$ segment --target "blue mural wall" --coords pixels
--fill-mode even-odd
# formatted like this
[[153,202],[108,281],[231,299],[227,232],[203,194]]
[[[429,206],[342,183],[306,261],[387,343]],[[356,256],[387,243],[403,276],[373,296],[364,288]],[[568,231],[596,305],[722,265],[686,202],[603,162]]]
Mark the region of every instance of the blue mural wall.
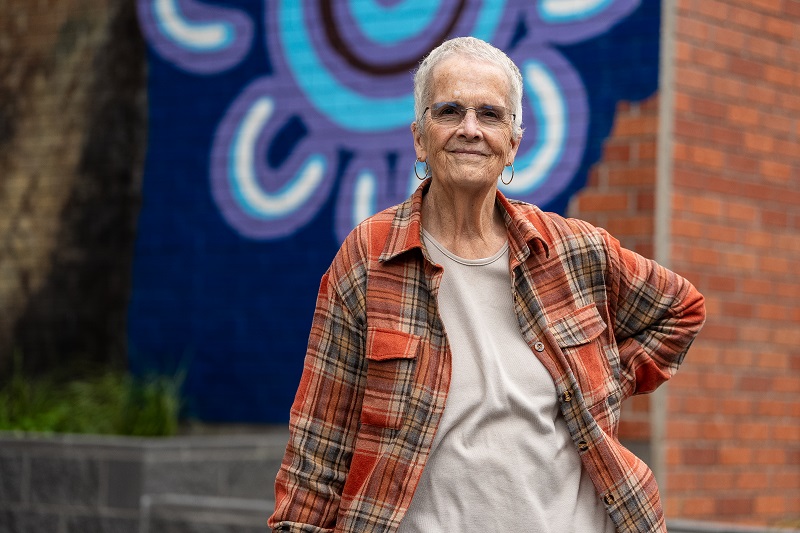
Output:
[[515,180],[502,188],[507,195],[536,203],[546,209],[563,212],[571,195],[584,186],[589,167],[598,160],[619,100],[637,101],[653,95],[657,87],[660,1],[654,0],[229,0],[137,0],[140,23],[149,47],[149,137],[129,315],[130,364],[135,373],[185,371],[186,415],[210,421],[285,422],[299,378],[319,280],[346,234],[365,216],[403,200],[417,186],[410,124],[413,120],[412,71],[425,53],[448,36],[475,35],[505,50],[521,68],[525,82],[523,122],[526,130],[517,159]]

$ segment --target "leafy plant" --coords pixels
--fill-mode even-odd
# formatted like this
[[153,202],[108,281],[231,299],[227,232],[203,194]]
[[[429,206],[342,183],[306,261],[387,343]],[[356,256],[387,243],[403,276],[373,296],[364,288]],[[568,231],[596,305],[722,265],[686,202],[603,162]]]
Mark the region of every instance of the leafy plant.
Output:
[[145,436],[168,436],[177,433],[181,406],[180,389],[184,375],[171,376],[154,376],[139,378],[120,371],[107,371],[80,379],[60,379],[52,375],[26,379],[17,356],[15,360],[14,369],[6,384],[0,390],[0,430],[12,430],[42,432],[111,434]]

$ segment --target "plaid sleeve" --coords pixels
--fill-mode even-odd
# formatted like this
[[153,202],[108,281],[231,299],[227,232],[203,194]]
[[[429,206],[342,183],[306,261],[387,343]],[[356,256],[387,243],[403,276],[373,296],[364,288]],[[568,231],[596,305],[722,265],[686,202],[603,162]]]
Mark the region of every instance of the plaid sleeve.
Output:
[[607,244],[609,257],[609,267],[610,305],[614,322],[614,331],[619,351],[622,370],[622,385],[626,396],[651,392],[676,372],[691,344],[703,325],[705,318],[704,298],[689,281],[656,263],[620,246],[619,242],[604,231],[600,230]]
[[342,489],[350,465],[366,373],[363,356],[365,339],[362,322],[353,314],[353,303],[359,300],[357,279],[353,278],[353,270],[336,273],[334,266],[343,264],[342,251],[322,279],[313,320],[301,381],[290,414],[290,438],[275,484],[276,507],[267,524],[276,531],[320,533],[332,531],[335,526]]

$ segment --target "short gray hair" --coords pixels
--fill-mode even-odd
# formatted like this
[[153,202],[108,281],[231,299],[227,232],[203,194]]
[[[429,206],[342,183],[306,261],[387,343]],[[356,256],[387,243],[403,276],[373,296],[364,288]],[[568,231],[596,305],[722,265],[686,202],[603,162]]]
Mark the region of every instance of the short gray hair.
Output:
[[419,130],[424,132],[424,111],[431,96],[432,73],[436,66],[446,58],[456,55],[461,55],[490,63],[499,66],[507,75],[510,89],[507,103],[515,115],[512,132],[514,138],[519,138],[523,132],[522,123],[522,102],[523,80],[519,69],[509,57],[501,50],[482,40],[470,36],[454,38],[446,41],[430,52],[423,60],[414,75],[414,110]]

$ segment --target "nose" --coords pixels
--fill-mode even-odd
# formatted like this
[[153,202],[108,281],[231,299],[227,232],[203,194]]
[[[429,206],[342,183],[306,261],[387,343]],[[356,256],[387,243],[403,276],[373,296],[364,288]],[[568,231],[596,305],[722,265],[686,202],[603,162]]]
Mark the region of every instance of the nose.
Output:
[[469,138],[479,137],[482,133],[482,132],[475,108],[469,107],[465,109],[465,114],[459,126],[459,129],[462,134]]

